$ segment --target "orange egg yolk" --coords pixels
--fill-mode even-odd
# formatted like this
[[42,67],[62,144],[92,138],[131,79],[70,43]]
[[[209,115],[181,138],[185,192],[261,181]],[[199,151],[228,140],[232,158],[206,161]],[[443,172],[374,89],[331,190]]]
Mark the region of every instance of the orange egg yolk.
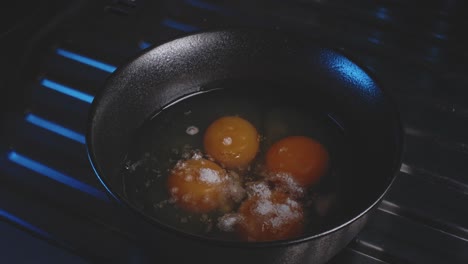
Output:
[[226,171],[212,161],[205,159],[189,159],[191,160],[179,161],[172,170],[167,182],[169,193],[177,205],[181,208],[189,212],[198,213],[204,213],[209,212],[218,208],[224,200],[224,189],[227,179]]
[[215,120],[207,129],[204,136],[204,146],[206,153],[227,168],[231,169],[247,167],[251,161],[255,158],[259,148],[259,136],[254,126],[248,121],[242,118],[235,116],[227,116]]
[[325,174],[328,168],[329,160],[329,156],[328,152],[322,144],[308,137],[302,136],[291,136],[280,140],[273,144],[269,149],[266,155],[266,164],[268,171],[276,173],[286,173],[291,175],[301,186],[306,187],[310,186],[318,181],[321,176]]
[[301,205],[297,202],[289,198],[287,194],[278,191],[274,191],[267,197],[253,196],[244,201],[241,205],[238,212],[241,218],[237,226],[237,230],[242,240],[255,242],[281,240],[288,239],[298,236],[303,232],[304,224],[304,214]]

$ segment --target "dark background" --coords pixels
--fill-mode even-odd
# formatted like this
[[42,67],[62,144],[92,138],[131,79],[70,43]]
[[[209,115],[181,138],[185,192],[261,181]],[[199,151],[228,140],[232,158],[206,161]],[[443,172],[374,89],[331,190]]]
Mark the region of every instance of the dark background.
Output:
[[89,102],[115,67],[120,65],[149,45],[157,45],[173,38],[201,30],[242,25],[290,30],[341,49],[367,67],[396,98],[403,119],[406,142],[402,168],[392,188],[363,232],[330,263],[468,263],[468,64],[467,9],[464,1],[380,0],[271,0],[267,1],[229,0],[196,0],[146,1],[138,0],[21,1],[2,3],[0,21],[0,123],[0,239],[2,263],[87,263],[145,263],[158,256],[157,245],[148,253],[143,250],[147,244],[146,229],[127,212],[110,202],[88,163],[83,139]]

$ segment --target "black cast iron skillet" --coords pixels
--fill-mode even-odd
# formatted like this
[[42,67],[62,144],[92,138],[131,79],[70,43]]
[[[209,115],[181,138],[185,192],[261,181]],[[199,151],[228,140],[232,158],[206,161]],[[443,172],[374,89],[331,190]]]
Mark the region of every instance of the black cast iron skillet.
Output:
[[[205,32],[181,38],[151,49],[117,70],[107,81],[104,88],[94,101],[90,115],[87,143],[89,156],[98,177],[115,200],[136,212],[138,216],[152,222],[155,234],[161,242],[147,246],[161,253],[175,263],[322,263],[328,260],[347,244],[362,229],[371,213],[376,207],[391,184],[400,165],[402,135],[397,112],[393,103],[375,80],[363,69],[338,51],[279,33],[254,30]],[[359,171],[351,176],[343,175],[344,197],[340,221],[321,233],[308,234],[292,240],[257,243],[230,241],[218,241],[183,233],[161,223],[137,208],[124,194],[120,169],[135,132],[149,116],[166,105],[183,96],[198,92],[213,83],[221,83],[231,81],[266,81],[278,84],[275,88],[259,85],[253,88],[270,96],[282,96],[287,100],[293,100],[294,104],[307,106],[311,102],[310,98],[319,99],[340,123],[352,141],[352,147],[356,152],[352,160],[359,165]],[[228,89],[243,89],[241,85],[234,88]]]

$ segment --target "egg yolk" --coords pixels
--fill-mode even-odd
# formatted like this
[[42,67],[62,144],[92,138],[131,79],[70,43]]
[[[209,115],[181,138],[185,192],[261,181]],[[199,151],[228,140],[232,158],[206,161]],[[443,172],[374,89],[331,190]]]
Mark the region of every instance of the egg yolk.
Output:
[[268,197],[262,196],[253,196],[244,201],[241,205],[238,212],[240,216],[240,220],[236,228],[240,236],[243,240],[255,242],[279,240],[289,239],[298,236],[303,232],[304,224],[304,216],[302,206],[297,202],[289,198],[287,194],[277,191],[273,191]]
[[167,182],[170,195],[178,206],[186,211],[196,213],[204,213],[209,212],[218,208],[224,200],[224,189],[227,179],[227,175],[225,171],[215,163],[209,160],[200,158],[201,159],[192,159],[178,162],[172,170]]
[[329,162],[329,156],[328,152],[322,144],[308,137],[302,136],[291,136],[280,140],[273,144],[269,149],[266,155],[266,164],[268,171],[276,173],[285,173],[290,174],[302,187],[307,187],[317,182],[320,177],[327,171]]
[[244,119],[236,116],[227,116],[215,120],[207,129],[204,136],[204,146],[206,153],[227,168],[231,169],[240,168],[245,168],[255,157],[259,148],[259,136],[256,129],[251,123]]

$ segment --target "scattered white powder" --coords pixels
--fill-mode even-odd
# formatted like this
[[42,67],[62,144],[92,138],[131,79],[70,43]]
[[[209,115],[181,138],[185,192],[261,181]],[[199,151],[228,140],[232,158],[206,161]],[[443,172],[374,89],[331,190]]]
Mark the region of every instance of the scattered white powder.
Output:
[[157,209],[160,209],[164,207],[171,202],[169,201],[171,200],[163,200],[163,201],[156,203],[153,204],[153,207]]
[[193,151],[191,146],[189,144],[185,144],[180,151],[181,153],[181,155],[183,159],[187,159],[191,158],[192,154],[193,156]]
[[127,165],[126,168],[129,172],[135,172],[137,168],[143,164],[144,162],[144,158],[142,159],[137,161],[130,165]]
[[240,182],[241,180],[241,179],[240,175],[236,172],[232,170],[230,170],[226,172],[228,173],[228,174],[231,179],[235,180]]
[[191,175],[189,174],[185,176],[184,180],[187,182],[192,182],[194,177]]
[[247,193],[249,196],[250,197],[255,196],[264,197],[268,197],[271,195],[271,191],[267,183],[262,181],[260,182],[256,182],[248,183],[246,187],[247,189]]
[[187,166],[187,164],[183,161],[178,161],[174,168],[175,169],[185,169]]
[[156,177],[157,178],[161,177],[162,175],[161,171],[157,169],[151,169],[151,173],[152,171]]
[[295,201],[289,198],[287,198],[286,202],[289,206],[294,207],[299,207],[299,206],[298,202]]
[[199,132],[199,131],[198,127],[194,126],[189,126],[188,128],[187,126],[186,133],[189,135],[193,135],[191,136],[198,134]]
[[273,182],[276,186],[275,189],[280,190],[290,194],[292,197],[296,198],[300,198],[304,196],[305,194],[305,189],[297,183],[297,181],[290,175],[286,173],[278,173],[269,176],[269,180]]
[[199,176],[200,181],[211,184],[220,183],[222,182],[222,180],[220,176],[217,172],[217,171],[207,168],[203,168],[201,169],[200,170],[200,178]]
[[203,154],[199,151],[197,150],[196,152],[195,150],[192,156],[192,159],[198,160],[203,158]]
[[256,204],[256,205],[253,209],[254,212],[260,215],[264,216],[270,214],[274,212],[274,206],[272,202],[266,199],[260,199]]
[[219,218],[218,221],[217,227],[222,231],[228,232],[232,232],[235,231],[235,227],[242,219],[240,215],[232,213],[228,214],[226,214]]
[[171,188],[170,192],[173,194],[177,194],[179,190],[179,188],[178,187],[175,187]]
[[288,198],[284,203],[274,203],[267,198],[262,198],[257,200],[252,209],[253,212],[259,216],[265,218],[265,224],[270,226],[274,228],[279,228],[292,220],[296,219],[301,216],[299,204],[296,202]]
[[242,185],[242,179],[237,172],[235,172],[231,170],[227,171],[227,176],[223,179],[227,180],[223,190],[226,194],[226,198],[231,201],[237,203],[242,201],[246,194],[246,192]]
[[230,137],[226,137],[224,138],[223,139],[223,145],[228,146],[232,144],[232,138]]
[[183,152],[182,154],[182,158],[185,159],[189,159],[191,154],[188,152]]
[[237,203],[241,201],[242,201],[246,194],[246,192],[244,188],[242,187],[241,182],[236,180],[230,179],[230,182],[226,185],[227,190],[226,191],[228,195],[228,198]]
[[282,153],[288,151],[288,148],[286,147],[282,147],[279,149],[279,153]]

